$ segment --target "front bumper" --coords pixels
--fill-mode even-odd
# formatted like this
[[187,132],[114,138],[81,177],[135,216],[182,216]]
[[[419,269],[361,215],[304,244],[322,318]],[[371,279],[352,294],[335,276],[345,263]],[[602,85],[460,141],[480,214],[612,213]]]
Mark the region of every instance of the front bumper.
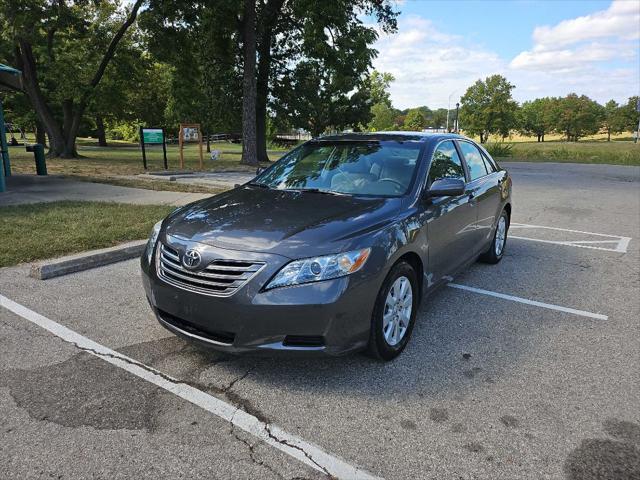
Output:
[[225,250],[206,246],[207,253],[214,256],[243,258],[265,262],[265,267],[247,283],[230,296],[212,296],[179,288],[166,282],[157,275],[156,260],[150,266],[143,256],[141,263],[143,283],[149,302],[159,322],[173,333],[204,346],[229,353],[294,351],[300,353],[339,355],[362,349],[367,345],[372,312],[378,289],[372,285],[371,273],[361,271],[354,275],[331,280],[263,291],[263,287],[274,274],[290,260],[282,256]]

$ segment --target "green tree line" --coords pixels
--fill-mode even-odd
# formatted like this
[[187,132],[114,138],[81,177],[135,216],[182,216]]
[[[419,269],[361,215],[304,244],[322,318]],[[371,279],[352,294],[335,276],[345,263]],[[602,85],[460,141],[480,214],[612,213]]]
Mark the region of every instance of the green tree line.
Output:
[[[243,136],[243,162],[250,164],[268,160],[267,145],[274,133],[299,129],[316,136],[328,131],[444,128],[454,126],[455,111],[424,106],[402,110],[393,107],[389,92],[394,76],[371,69],[377,52],[373,46],[380,30],[391,34],[397,30],[396,2],[385,0],[203,0],[196,2],[180,0],[76,0],[0,0],[0,61],[23,71],[23,90],[3,94],[7,120],[36,133],[37,141],[48,144],[50,156],[77,157],[76,137],[93,136],[101,146],[111,139],[136,140],[139,125],[161,127],[176,135],[179,123],[200,123],[205,133],[236,133]],[[585,96],[571,94],[562,98],[542,98],[520,105],[512,99],[513,85],[497,74],[470,86],[462,98],[458,124],[465,133],[479,136],[483,142],[490,135],[505,137],[515,130],[543,141],[548,132],[559,132],[571,141],[601,130],[611,135],[636,128],[635,96],[621,106],[612,100],[603,106]]]
[[[524,102],[520,105],[512,97],[514,85],[501,75],[493,75],[470,86],[460,100],[459,127],[465,134],[476,136],[484,143],[490,135],[506,138],[513,132],[537,138],[537,142],[543,142],[547,134],[554,133],[561,134],[569,141],[577,141],[583,137],[601,132],[606,133],[609,142],[612,134],[636,131],[640,115],[637,110],[638,96],[629,97],[627,103],[619,104],[613,99],[602,105],[586,96],[571,93],[564,97],[546,97]],[[425,106],[400,111],[393,107],[388,96],[377,99],[371,110],[372,118],[368,125],[370,131],[401,130],[444,129],[447,125],[447,109],[432,110]],[[388,90],[394,79],[390,74],[374,74],[369,78]],[[450,111],[449,129],[453,130],[456,112]]]

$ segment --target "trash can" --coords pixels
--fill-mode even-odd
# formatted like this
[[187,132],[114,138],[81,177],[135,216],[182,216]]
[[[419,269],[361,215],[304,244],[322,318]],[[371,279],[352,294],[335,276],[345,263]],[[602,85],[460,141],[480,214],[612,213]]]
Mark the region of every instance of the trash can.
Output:
[[36,171],[37,175],[47,175],[47,171],[45,155],[44,150],[44,145],[40,144],[32,144],[26,146],[26,151],[34,153],[36,167]]

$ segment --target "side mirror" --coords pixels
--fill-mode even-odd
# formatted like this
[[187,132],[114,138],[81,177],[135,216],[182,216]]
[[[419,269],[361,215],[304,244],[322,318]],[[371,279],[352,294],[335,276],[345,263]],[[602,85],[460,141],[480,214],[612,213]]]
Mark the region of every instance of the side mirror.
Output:
[[465,183],[463,180],[455,178],[442,178],[434,181],[431,185],[427,192],[428,197],[451,196],[456,196],[463,195],[465,190]]

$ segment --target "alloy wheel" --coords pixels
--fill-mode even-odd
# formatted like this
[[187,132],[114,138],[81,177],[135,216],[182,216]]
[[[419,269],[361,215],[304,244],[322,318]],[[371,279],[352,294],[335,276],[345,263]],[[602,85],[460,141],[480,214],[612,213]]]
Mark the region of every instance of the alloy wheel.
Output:
[[411,281],[406,276],[400,276],[393,283],[387,295],[384,308],[383,319],[383,335],[388,345],[393,346],[397,345],[405,335],[410,322],[413,304],[413,295]]

